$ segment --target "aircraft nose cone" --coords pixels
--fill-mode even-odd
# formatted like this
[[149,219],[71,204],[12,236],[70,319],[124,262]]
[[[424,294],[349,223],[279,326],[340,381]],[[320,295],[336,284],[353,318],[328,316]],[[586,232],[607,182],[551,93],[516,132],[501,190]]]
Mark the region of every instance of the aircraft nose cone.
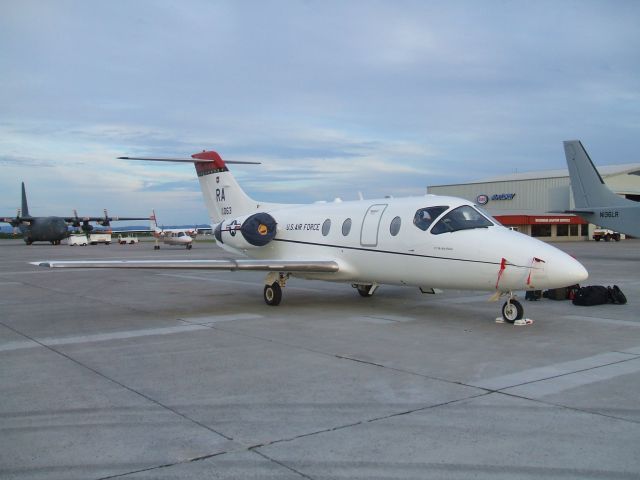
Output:
[[567,254],[563,254],[561,258],[556,258],[548,264],[549,272],[549,280],[555,285],[550,288],[556,288],[578,284],[582,282],[588,278],[588,272],[584,266],[579,261]]

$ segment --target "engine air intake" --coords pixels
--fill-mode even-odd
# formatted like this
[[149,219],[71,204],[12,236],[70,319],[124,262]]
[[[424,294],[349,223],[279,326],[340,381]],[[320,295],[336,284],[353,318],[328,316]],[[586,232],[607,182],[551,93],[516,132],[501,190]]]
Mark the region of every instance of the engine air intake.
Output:
[[252,245],[259,247],[263,246],[270,242],[275,237],[276,231],[277,223],[273,217],[267,213],[261,212],[250,216],[243,222],[240,231],[245,240]]

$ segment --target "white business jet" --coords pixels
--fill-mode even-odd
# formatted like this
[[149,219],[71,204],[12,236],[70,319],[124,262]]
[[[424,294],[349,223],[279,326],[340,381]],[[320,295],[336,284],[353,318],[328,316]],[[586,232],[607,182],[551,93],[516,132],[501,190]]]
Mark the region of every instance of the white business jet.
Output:
[[152,215],[150,217],[150,229],[156,240],[154,247],[154,250],[160,249],[159,242],[169,245],[182,246],[189,250],[193,247],[193,239],[197,232],[195,229],[167,229],[159,227],[157,224],[155,211],[152,211]]
[[134,261],[60,261],[38,262],[42,267],[69,267],[244,270],[266,271],[264,299],[268,305],[279,305],[283,290],[290,276],[351,284],[364,297],[372,296],[381,283],[417,287],[424,293],[434,293],[440,288],[492,291],[494,300],[505,294],[508,298],[502,307],[502,317],[509,323],[523,318],[523,306],[515,298],[514,291],[563,287],[581,282],[588,277],[587,271],[576,259],[548,244],[506,228],[469,201],[458,198],[432,195],[404,198],[390,198],[301,205],[270,204],[253,200],[244,192],[228,169],[227,164],[252,162],[225,162],[215,151],[204,151],[186,159],[158,159],[119,157],[134,160],[174,161],[194,163],[216,238],[222,249],[244,258],[233,260]]

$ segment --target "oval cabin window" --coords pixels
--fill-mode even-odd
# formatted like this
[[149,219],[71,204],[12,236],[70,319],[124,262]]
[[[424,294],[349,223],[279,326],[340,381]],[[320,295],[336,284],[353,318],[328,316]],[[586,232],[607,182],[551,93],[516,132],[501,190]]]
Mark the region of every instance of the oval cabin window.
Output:
[[390,228],[390,233],[392,236],[396,236],[399,232],[401,225],[401,219],[398,215],[391,221]]

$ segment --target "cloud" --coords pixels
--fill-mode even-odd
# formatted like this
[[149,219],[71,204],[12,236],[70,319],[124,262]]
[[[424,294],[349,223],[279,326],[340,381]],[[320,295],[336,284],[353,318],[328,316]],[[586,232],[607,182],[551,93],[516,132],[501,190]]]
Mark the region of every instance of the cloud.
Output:
[[0,59],[0,167],[0,211],[14,210],[21,180],[25,180],[40,207],[67,210],[72,205],[101,210],[103,204],[129,214],[132,209],[167,208],[162,214],[168,223],[178,223],[186,215],[206,218],[193,169],[184,165],[153,165],[115,160],[121,155],[184,156],[203,149],[217,149],[227,159],[263,161],[261,166],[232,169],[255,197],[273,201],[311,201],[365,190],[374,194],[422,194],[427,184],[458,183],[503,173],[563,167],[562,139],[581,138],[601,162],[635,161],[640,123],[640,59],[638,55],[640,6],[637,2],[576,1],[523,3],[498,1],[440,3],[408,0],[398,3],[374,1],[253,3],[192,1],[182,2],[45,2],[25,0],[5,4],[0,21]]

